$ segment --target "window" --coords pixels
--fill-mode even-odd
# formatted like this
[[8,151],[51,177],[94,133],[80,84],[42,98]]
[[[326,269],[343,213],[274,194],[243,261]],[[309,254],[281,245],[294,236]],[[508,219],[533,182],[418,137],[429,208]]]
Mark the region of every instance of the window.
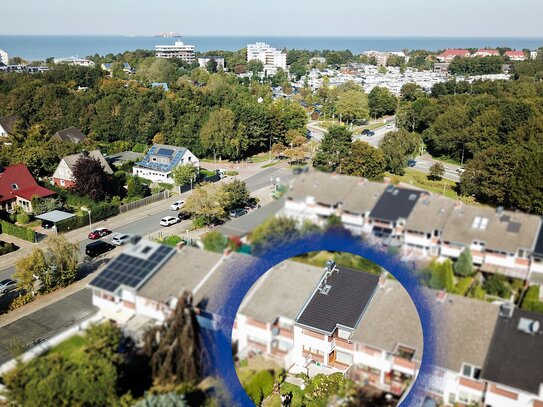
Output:
[[65,186],[65,180],[63,179],[60,180],[60,185],[63,186]]
[[525,256],[525,250],[523,249],[518,249],[518,257],[520,258],[524,258]]
[[395,355],[404,359],[411,361],[415,353],[415,350],[411,348],[401,345],[399,345],[396,350]]
[[19,189],[19,186],[15,183],[13,184],[11,184],[11,189],[15,189],[13,190]]
[[456,401],[456,395],[453,393],[449,393],[449,395],[448,400],[450,404],[454,404]]
[[481,368],[468,364],[463,364],[462,369],[462,375],[469,378],[477,380],[480,378],[481,370]]

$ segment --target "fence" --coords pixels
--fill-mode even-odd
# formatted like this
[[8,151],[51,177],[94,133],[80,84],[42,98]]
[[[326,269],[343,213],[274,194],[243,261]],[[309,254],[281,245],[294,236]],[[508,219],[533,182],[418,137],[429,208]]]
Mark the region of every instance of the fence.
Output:
[[139,208],[146,205],[166,199],[170,197],[169,191],[166,190],[150,196],[140,199],[140,200],[121,205],[119,209],[119,213],[125,213],[132,210]]

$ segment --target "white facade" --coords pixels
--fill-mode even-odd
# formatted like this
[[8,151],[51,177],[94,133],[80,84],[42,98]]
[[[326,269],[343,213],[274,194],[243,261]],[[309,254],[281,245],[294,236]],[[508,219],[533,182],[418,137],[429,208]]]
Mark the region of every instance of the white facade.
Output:
[[[133,168],[133,175],[136,175],[142,178],[144,178],[157,183],[164,183],[175,184],[172,176],[172,170],[164,171],[154,168],[146,166],[140,163],[136,163]],[[199,159],[187,149],[176,166],[185,165],[192,165],[199,169]],[[150,157],[150,161],[151,163],[155,157]]]
[[156,45],[155,48],[157,58],[177,58],[182,60],[187,63],[191,63],[195,62],[195,46],[185,44],[181,41],[176,41],[174,45]]
[[256,60],[260,61],[264,66],[264,70],[267,75],[275,75],[278,68],[287,69],[286,53],[276,49],[265,43],[258,42],[258,43],[247,45],[247,61]]
[[54,61],[55,64],[65,64],[77,66],[90,67],[94,67],[95,65],[96,64],[92,61],[87,59],[75,57],[70,57],[66,58],[55,58]]
[[207,69],[207,65],[209,61],[214,60],[217,64],[217,68],[221,67],[224,71],[225,67],[225,61],[223,57],[201,57],[203,58],[198,58],[198,63],[200,68],[205,69]]
[[0,50],[0,63],[3,63],[4,65],[8,65],[9,59],[7,52],[6,52],[1,49]]

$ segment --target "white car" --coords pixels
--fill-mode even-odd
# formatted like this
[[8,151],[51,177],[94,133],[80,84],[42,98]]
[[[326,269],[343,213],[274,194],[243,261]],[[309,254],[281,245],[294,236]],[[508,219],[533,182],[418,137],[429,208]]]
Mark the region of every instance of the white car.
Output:
[[394,127],[394,125],[392,124],[387,124],[386,127],[386,129],[393,129]]
[[170,206],[170,208],[172,211],[176,211],[180,209],[185,203],[185,201],[184,200],[180,200],[175,202]]
[[160,225],[165,227],[173,225],[179,222],[179,218],[177,217],[167,216],[163,218],[162,218],[160,222]]
[[461,174],[465,172],[465,168],[461,167],[459,168],[457,168],[456,171],[458,174]]
[[111,242],[113,244],[119,246],[123,245],[127,243],[132,239],[133,235],[130,234],[116,233],[112,235]]

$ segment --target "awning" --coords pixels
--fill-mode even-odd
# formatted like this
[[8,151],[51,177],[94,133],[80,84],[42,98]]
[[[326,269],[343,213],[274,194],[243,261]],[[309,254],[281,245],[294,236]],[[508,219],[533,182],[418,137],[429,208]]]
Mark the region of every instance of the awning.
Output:
[[55,211],[48,212],[41,215],[36,216],[36,218],[54,223],[58,223],[59,222],[70,218],[75,217],[75,214],[62,211],[58,210],[53,210]]

